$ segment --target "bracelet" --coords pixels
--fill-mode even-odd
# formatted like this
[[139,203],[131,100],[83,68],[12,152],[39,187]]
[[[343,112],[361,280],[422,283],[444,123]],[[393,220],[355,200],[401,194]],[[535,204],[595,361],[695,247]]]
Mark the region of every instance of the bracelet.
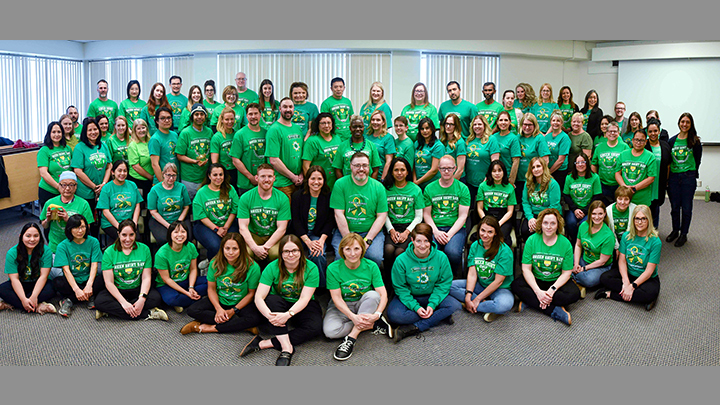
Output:
[[379,316],[380,318],[382,315],[382,313],[380,312],[374,312],[374,314]]
[[194,286],[189,286],[188,289],[190,289],[195,290]]
[[465,294],[467,295],[468,294],[473,294],[473,292],[469,290],[465,290]]

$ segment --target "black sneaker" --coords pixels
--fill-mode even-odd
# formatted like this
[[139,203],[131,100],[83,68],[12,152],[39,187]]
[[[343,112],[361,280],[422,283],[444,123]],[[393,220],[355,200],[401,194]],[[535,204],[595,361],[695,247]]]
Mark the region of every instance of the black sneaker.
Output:
[[684,245],[687,241],[687,234],[680,234],[674,244],[675,247],[680,247]]
[[679,231],[675,230],[673,230],[666,238],[666,242],[673,242],[679,235]]
[[375,323],[375,327],[372,333],[375,335],[386,335],[392,339],[393,337],[393,331],[392,326],[385,318],[382,314],[379,319]]
[[93,295],[88,299],[87,304],[87,308],[88,310],[92,310],[95,309],[95,296]]
[[342,361],[349,359],[352,355],[353,350],[356,339],[352,338],[353,337],[346,336],[340,344],[336,350],[333,357],[337,360]]
[[396,329],[395,333],[394,342],[396,343],[405,338],[411,336],[419,334],[420,332],[419,328],[413,324],[407,325],[402,325]]

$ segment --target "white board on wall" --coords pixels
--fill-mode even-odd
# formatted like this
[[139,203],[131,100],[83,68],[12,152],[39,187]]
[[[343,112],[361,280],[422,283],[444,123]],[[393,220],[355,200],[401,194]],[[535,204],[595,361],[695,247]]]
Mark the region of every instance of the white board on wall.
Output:
[[667,130],[671,138],[679,132],[677,124],[680,115],[685,112],[690,112],[694,119],[696,128],[703,144],[714,143],[720,145],[720,121],[717,116],[720,111],[720,59],[676,59],[666,60],[620,61],[618,69],[618,100],[627,103],[626,118],[633,111],[640,112],[644,126],[646,124],[645,115],[651,109],[658,110],[663,128]]

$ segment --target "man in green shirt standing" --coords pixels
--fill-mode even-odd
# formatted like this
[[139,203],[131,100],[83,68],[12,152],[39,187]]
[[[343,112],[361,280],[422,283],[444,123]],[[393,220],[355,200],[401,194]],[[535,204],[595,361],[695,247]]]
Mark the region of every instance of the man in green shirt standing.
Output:
[[105,79],[98,80],[97,87],[98,97],[89,105],[87,117],[93,117],[103,114],[108,118],[109,124],[108,133],[113,133],[114,123],[118,113],[118,106],[116,102],[107,98],[108,90],[108,83]]
[[169,81],[171,89],[171,93],[166,95],[173,112],[173,124],[171,128],[172,131],[176,131],[181,118],[183,109],[185,109],[188,103],[187,97],[181,94],[182,82],[182,78],[176,75],[172,75]]
[[454,113],[459,117],[461,123],[463,140],[467,138],[469,134],[469,126],[472,119],[478,115],[478,110],[475,105],[461,98],[461,91],[459,83],[456,81],[450,81],[446,88],[450,99],[441,104],[438,112],[440,121],[442,121],[447,114]]
[[69,105],[66,110],[66,113],[70,118],[73,124],[74,132],[79,138],[79,136],[82,130],[82,125],[78,122],[79,118],[79,114],[78,109],[73,105]]
[[247,88],[247,79],[245,73],[241,72],[238,72],[235,78],[236,86],[238,94],[236,103],[244,108],[246,108],[248,104],[258,102],[259,97],[257,93],[251,89]]
[[244,238],[248,252],[254,260],[270,262],[277,259],[279,255],[279,240],[285,235],[291,215],[289,199],[284,193],[272,186],[275,180],[275,172],[271,165],[264,163],[258,167],[256,178],[258,186],[243,194],[238,205],[238,214],[239,232]]
[[332,95],[325,100],[321,105],[321,112],[327,112],[332,114],[335,120],[336,132],[342,141],[350,138],[350,118],[354,113],[351,101],[343,96],[345,89],[345,83],[343,79],[339,77],[334,77],[331,82]]
[[304,139],[304,134],[302,134],[300,128],[291,122],[294,112],[294,104],[290,98],[286,97],[280,101],[280,115],[277,121],[270,126],[267,132],[267,145],[265,154],[276,173],[275,187],[286,194],[289,199],[297,187],[301,186],[303,182],[302,163],[301,159]]
[[455,161],[451,155],[445,155],[440,159],[439,166],[441,178],[429,184],[424,191],[425,206],[423,214],[424,220],[432,228],[435,241],[438,245],[438,249],[445,252],[450,262],[452,269],[458,274],[465,273],[461,268],[462,256],[467,233],[465,226],[471,202],[469,189],[466,185],[453,177],[456,167]]
[[496,88],[494,82],[486,82],[483,86],[483,90],[482,90],[485,100],[476,104],[477,109],[480,114],[483,114],[491,128],[494,128],[499,113],[504,109],[501,103],[497,102],[493,98],[496,92]]
[[212,133],[211,129],[204,125],[207,118],[207,113],[202,103],[195,103],[192,108],[191,115],[193,124],[183,129],[179,136],[175,151],[176,156],[180,164],[180,176],[182,184],[186,186],[191,200],[193,200],[201,184],[206,177],[207,170],[207,166],[210,156],[209,150],[212,137]]
[[238,178],[237,183],[238,195],[242,196],[247,191],[254,187],[257,183],[256,176],[258,166],[266,162],[265,154],[266,146],[266,137],[267,129],[260,127],[259,123],[260,119],[260,106],[256,103],[250,103],[246,108],[246,116],[248,124],[235,133],[230,153],[233,163],[238,172]]
[[366,250],[365,257],[373,261],[380,267],[383,261],[384,249],[384,234],[382,230],[387,217],[388,205],[386,191],[382,184],[369,176],[370,160],[364,152],[356,152],[351,159],[351,175],[342,177],[336,181],[330,199],[330,208],[334,210],[337,228],[333,235],[331,243],[335,251],[335,257],[339,257],[339,246],[343,237],[351,232],[358,233],[365,240]]

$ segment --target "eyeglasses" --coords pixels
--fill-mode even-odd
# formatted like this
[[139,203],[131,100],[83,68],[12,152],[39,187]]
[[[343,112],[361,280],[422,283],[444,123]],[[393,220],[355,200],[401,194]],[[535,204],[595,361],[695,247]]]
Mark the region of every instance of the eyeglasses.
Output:
[[455,169],[455,167],[440,167],[439,170],[444,171],[454,171]]
[[455,124],[451,122],[447,122],[443,125],[448,126],[455,126]]
[[165,116],[157,118],[161,121],[165,121],[172,120],[172,116]]
[[368,169],[370,167],[369,164],[352,164],[353,167],[361,169]]
[[162,176],[169,178],[176,178],[177,176],[177,174],[165,174]]
[[300,253],[300,250],[298,249],[292,249],[290,250],[284,250],[283,249],[282,254],[287,255],[295,255]]
[[636,217],[635,216],[634,221],[639,222],[647,222],[648,220],[648,218],[646,217]]
[[77,187],[77,184],[74,183],[70,184],[64,184],[60,183],[59,186],[64,189],[67,188],[69,189]]
[[530,123],[523,123],[523,127],[534,127],[534,124]]
[[642,138],[635,138],[631,141],[635,142],[639,142],[638,143],[642,142],[646,142],[646,139]]

